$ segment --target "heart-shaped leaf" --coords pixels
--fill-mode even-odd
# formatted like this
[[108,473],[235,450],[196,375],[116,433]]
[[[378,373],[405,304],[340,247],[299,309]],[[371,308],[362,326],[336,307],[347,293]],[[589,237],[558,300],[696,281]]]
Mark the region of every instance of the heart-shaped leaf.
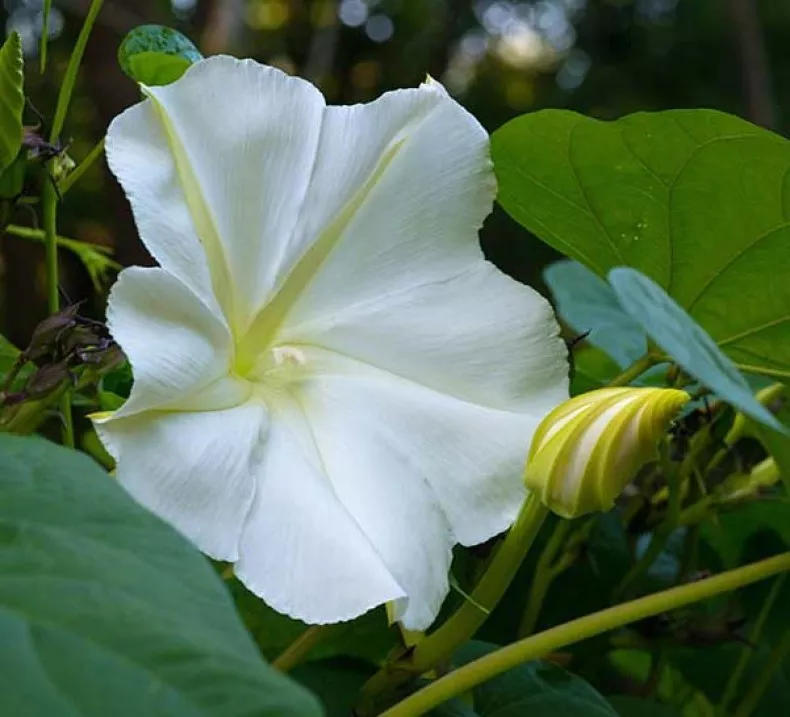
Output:
[[638,271],[627,267],[612,269],[609,275],[609,280],[623,308],[670,357],[688,373],[735,407],[764,424],[781,431],[786,431],[770,411],[758,402],[748,384],[733,364],[719,349],[712,339],[660,286]]
[[22,115],[24,107],[23,70],[23,57],[21,40],[18,33],[12,31],[0,50],[0,175],[14,161],[20,149],[23,136]]
[[602,122],[567,111],[543,111],[519,117],[493,133],[492,149],[499,186],[499,201],[512,217],[550,245],[604,277],[614,266],[632,266],[652,278],[682,306],[738,364],[790,374],[790,143],[775,134],[728,115],[706,110],[632,114],[614,122]]
[[26,717],[65,715],[76,717],[287,717],[320,717],[320,708],[307,692],[267,666],[244,630],[227,593],[210,564],[177,533],[134,502],[106,473],[85,456],[39,439],[0,435],[0,690],[3,716]]
[[144,85],[166,85],[178,80],[192,64],[202,59],[202,55],[191,41],[178,31],[159,25],[142,25],[128,33],[119,47],[118,56],[119,63],[124,72],[135,81]]

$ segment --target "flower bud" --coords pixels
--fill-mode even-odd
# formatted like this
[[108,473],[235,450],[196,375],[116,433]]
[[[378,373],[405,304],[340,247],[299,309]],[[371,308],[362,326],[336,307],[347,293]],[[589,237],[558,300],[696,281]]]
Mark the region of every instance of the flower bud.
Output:
[[625,387],[595,390],[575,397],[557,407],[543,419],[534,436],[525,473],[525,481],[528,488],[536,492],[550,509],[563,517],[572,518],[591,512],[609,510],[622,490],[642,466],[657,456],[657,443],[676,413],[691,398],[686,392],[674,389]]

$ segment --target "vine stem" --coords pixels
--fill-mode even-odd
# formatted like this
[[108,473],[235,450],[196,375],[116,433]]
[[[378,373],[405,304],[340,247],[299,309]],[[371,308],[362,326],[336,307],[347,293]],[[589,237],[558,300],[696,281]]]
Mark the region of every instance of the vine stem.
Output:
[[315,625],[308,628],[303,632],[271,663],[273,667],[284,673],[291,670],[303,661],[306,655],[325,638],[330,631],[337,626],[334,625]]
[[455,650],[470,639],[475,634],[502,597],[512,581],[534,541],[549,512],[535,493],[530,493],[523,504],[519,514],[471,595],[445,623],[417,644],[412,653],[406,658],[386,665],[363,685],[358,713],[363,715],[372,712],[376,703],[416,676],[424,673],[450,659]]
[[628,367],[620,374],[607,383],[607,387],[616,387],[629,385],[634,380],[658,363],[659,359],[649,352]]
[[[57,214],[59,198],[53,174],[57,157],[49,161],[46,166],[49,176],[45,179],[42,191],[42,221],[45,238],[45,259],[47,286],[48,307],[50,314],[58,313],[60,307],[58,269]],[[83,55],[92,29],[104,0],[93,0],[72,52],[60,90],[50,133],[50,142],[55,145],[59,140]],[[70,447],[74,447],[74,436],[70,392],[66,391],[61,400],[61,413],[63,420],[63,444]]]
[[762,607],[749,636],[749,644],[743,646],[734,670],[729,679],[724,695],[721,700],[718,711],[722,715],[726,714],[731,703],[737,693],[745,670],[754,650],[753,646],[759,641],[769,614],[785,581],[787,574],[783,574],[776,579]]
[[776,671],[790,652],[790,630],[788,630],[771,652],[765,665],[751,686],[743,700],[734,713],[734,717],[749,717],[757,706],[771,682]]
[[465,665],[416,692],[381,714],[380,717],[419,717],[437,706],[514,667],[567,646],[625,625],[675,609],[721,594],[790,570],[790,551],[719,575],[663,591],[591,614],[537,634],[507,646]]

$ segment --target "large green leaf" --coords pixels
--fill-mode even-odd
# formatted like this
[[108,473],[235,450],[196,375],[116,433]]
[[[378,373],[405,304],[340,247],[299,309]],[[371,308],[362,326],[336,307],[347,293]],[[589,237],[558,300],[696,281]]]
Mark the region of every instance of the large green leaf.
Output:
[[144,85],[167,85],[180,78],[192,64],[202,59],[202,55],[191,41],[178,31],[159,25],[142,25],[129,32],[121,43],[118,52],[118,60],[123,71],[131,78]]
[[[534,661],[515,668],[475,688],[473,692],[474,712],[468,712],[481,717],[569,717],[617,717],[615,710],[595,689],[582,679],[550,663]],[[454,661],[458,664],[467,663],[496,650],[497,646],[480,642],[472,642],[461,648]],[[449,711],[436,713],[448,717],[460,714],[457,707],[452,707]]]
[[512,217],[549,244],[603,276],[614,266],[636,267],[659,283],[713,338],[738,363],[790,372],[790,142],[733,116],[705,110],[634,114],[613,122],[603,122],[565,111],[543,111],[519,117],[493,133],[492,149],[499,186],[499,201]]
[[660,286],[640,272],[626,266],[611,270],[609,280],[622,306],[633,319],[643,326],[648,335],[676,362],[689,374],[714,391],[722,398],[743,412],[764,424],[783,431],[782,424],[755,398],[749,385],[728,358],[722,353],[713,340]]
[[321,711],[312,696],[264,664],[235,612],[229,596],[207,561],[173,530],[133,502],[115,482],[86,457],[39,439],[0,436],[0,689],[3,714],[16,717],[108,717],[317,717]]
[[20,36],[16,32],[12,32],[9,36],[0,50],[0,174],[13,162],[21,147],[23,130],[22,123],[22,115],[24,107],[23,68],[23,56]]

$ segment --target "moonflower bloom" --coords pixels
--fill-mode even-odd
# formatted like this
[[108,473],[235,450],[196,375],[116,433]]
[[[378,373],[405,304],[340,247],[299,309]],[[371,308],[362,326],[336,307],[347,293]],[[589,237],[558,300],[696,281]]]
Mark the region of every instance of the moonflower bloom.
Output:
[[575,397],[557,407],[544,418],[534,436],[525,473],[525,481],[528,488],[537,492],[548,507],[562,517],[573,518],[592,512],[609,510],[625,486],[643,465],[657,457],[657,444],[673,418],[690,397],[685,391],[673,389],[624,387],[595,390]]
[[476,232],[491,209],[495,187],[485,131],[435,83],[389,93],[366,105],[328,107],[313,85],[253,62],[218,56],[196,64],[172,86],[144,88],[147,99],[114,119],[105,142],[109,164],[130,200],[140,236],[160,267],[125,269],[112,291],[108,311],[110,329],[130,359],[135,379],[130,398],[115,414],[96,418],[98,433],[117,462],[117,479],[140,502],[172,524],[212,558],[233,562],[240,581],[277,610],[313,624],[347,620],[386,602],[406,628],[424,629],[433,621],[448,590],[448,568],[454,543],[477,544],[509,527],[526,493],[520,477],[532,434],[541,418],[568,395],[565,349],[548,302],[483,260]]

